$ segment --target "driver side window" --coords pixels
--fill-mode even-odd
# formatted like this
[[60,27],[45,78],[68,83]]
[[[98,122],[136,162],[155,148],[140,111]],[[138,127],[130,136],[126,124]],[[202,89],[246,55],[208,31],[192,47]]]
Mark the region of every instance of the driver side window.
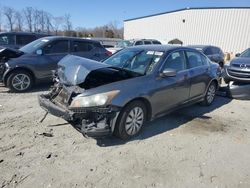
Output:
[[44,50],[44,54],[48,54],[63,53],[67,53],[68,51],[68,41],[66,40],[62,40],[60,41],[55,41],[51,43],[44,47],[43,52]]
[[176,70],[176,72],[177,72],[181,71],[185,69],[185,56],[184,51],[177,51],[179,52],[175,52],[171,53],[164,65],[163,70],[167,69],[169,69],[167,68]]

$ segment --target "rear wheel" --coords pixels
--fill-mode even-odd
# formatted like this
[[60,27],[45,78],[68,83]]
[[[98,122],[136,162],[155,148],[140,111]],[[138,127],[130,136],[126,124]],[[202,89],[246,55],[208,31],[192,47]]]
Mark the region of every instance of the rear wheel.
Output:
[[146,108],[143,102],[139,101],[133,101],[133,102],[129,104],[123,109],[122,110],[117,120],[117,121],[114,133],[115,135],[116,136],[124,140],[130,139],[132,137],[138,134],[142,128],[142,127],[146,120]]
[[19,71],[15,71],[11,73],[7,79],[7,87],[13,92],[24,92],[32,88],[32,87],[34,83],[32,75],[26,71],[21,70]]
[[204,98],[204,102],[203,100],[202,104],[208,106],[212,104],[214,100],[216,92],[217,89],[216,84],[215,82],[212,82],[209,86],[207,90],[206,94]]

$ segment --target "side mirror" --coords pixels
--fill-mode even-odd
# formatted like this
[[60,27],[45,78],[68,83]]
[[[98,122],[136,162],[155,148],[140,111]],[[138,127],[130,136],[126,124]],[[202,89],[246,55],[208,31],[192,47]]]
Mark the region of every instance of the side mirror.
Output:
[[177,73],[175,69],[167,68],[168,69],[164,69],[162,72],[161,74],[160,72],[160,76],[163,77],[173,77],[177,75]]
[[37,55],[43,55],[43,51],[40,49],[39,48],[36,52]]
[[238,53],[234,56],[238,57],[242,54]]

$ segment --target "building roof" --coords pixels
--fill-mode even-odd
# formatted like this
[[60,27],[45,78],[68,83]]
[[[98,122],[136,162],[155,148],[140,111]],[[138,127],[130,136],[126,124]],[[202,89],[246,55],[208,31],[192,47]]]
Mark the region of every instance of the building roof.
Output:
[[250,9],[250,7],[186,7],[188,8],[184,8],[171,11],[163,12],[161,13],[153,14],[145,16],[134,18],[124,20],[124,22],[129,21],[140,19],[150,17],[161,15],[171,13],[183,11],[188,10],[195,10],[199,9],[197,10],[208,9]]

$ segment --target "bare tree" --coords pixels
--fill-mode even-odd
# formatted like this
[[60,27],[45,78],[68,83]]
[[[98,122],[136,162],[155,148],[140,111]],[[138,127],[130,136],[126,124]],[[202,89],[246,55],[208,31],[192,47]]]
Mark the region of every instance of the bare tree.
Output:
[[45,20],[45,27],[48,34],[50,34],[50,33],[53,28],[52,24],[52,20],[53,16],[49,13],[48,12],[44,12]]
[[17,11],[15,13],[16,30],[21,31],[23,30],[23,16],[21,12]]
[[64,21],[65,23],[64,27],[65,29],[65,33],[67,36],[71,36],[72,27],[71,16],[70,14],[66,14],[64,17]]
[[58,32],[60,28],[64,21],[64,17],[60,16],[61,17],[53,17],[52,21],[53,29],[56,35],[58,35]]
[[15,14],[15,10],[13,8],[9,7],[4,7],[3,14],[5,15],[7,22],[8,28],[9,26],[10,31],[13,31],[14,22]]
[[46,14],[47,13],[42,10],[40,10],[39,13],[39,18],[38,21],[40,30],[39,28],[39,30],[43,32],[45,31],[46,19],[46,15],[45,17]]
[[33,26],[34,32],[38,32],[39,28],[38,30],[39,26],[39,25],[40,23],[39,24],[40,19],[39,21],[40,17],[39,19],[40,15],[40,11],[36,9],[33,8],[33,15],[32,13],[33,17]]
[[27,26],[29,31],[32,32],[33,20],[33,8],[31,7],[26,7],[23,12],[24,12],[25,18],[26,18]]

